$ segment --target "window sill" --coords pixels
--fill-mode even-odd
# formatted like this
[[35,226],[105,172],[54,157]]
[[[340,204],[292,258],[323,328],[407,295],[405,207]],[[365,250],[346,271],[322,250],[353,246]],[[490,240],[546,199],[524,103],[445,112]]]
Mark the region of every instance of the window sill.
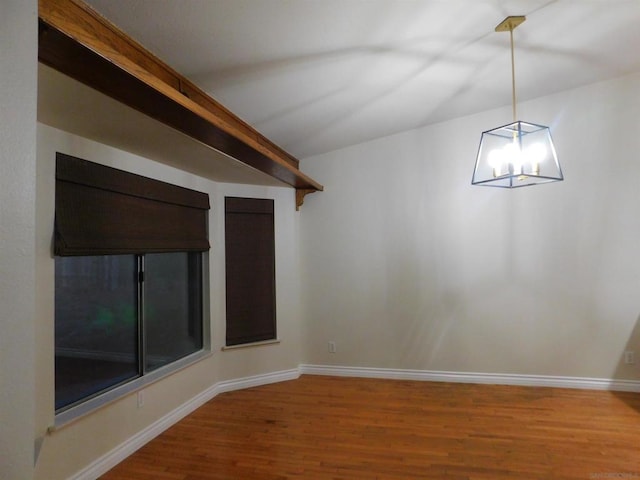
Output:
[[267,345],[279,344],[281,340],[277,339],[268,340],[262,341],[243,344],[228,346],[223,346],[221,350],[224,351],[234,350],[246,348],[257,347]]
[[99,409],[165,378],[170,375],[178,372],[213,355],[209,349],[204,349],[178,360],[157,370],[123,384],[75,406],[56,414],[54,424],[48,428],[48,433],[52,433],[57,430],[70,424],[81,418],[94,412]]

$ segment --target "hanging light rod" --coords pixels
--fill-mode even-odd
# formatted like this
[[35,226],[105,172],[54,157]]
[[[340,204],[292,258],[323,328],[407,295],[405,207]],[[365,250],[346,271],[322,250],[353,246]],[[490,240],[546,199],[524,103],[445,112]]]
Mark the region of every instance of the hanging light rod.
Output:
[[483,132],[481,138],[472,179],[472,185],[492,186],[506,188],[514,188],[564,180],[552,139],[548,127],[517,120],[516,109],[516,89],[513,30],[526,20],[526,16],[508,16],[494,28],[496,32],[510,32],[513,123]]
[[508,16],[499,24],[495,28],[495,32],[510,32],[511,63],[512,83],[512,104],[513,122],[517,122],[516,107],[516,97],[515,74],[514,42],[513,39],[513,30],[527,19],[525,16]]

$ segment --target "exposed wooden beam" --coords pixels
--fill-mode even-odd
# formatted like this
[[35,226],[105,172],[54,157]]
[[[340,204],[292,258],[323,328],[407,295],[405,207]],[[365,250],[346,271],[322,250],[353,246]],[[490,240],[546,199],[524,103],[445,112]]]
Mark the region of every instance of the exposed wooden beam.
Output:
[[[194,84],[153,55],[142,46],[85,4],[78,0],[39,0],[39,61],[209,146],[306,193],[323,190],[322,186],[299,170],[297,159],[280,148],[206,94]],[[303,196],[296,195],[297,207],[301,205]]]

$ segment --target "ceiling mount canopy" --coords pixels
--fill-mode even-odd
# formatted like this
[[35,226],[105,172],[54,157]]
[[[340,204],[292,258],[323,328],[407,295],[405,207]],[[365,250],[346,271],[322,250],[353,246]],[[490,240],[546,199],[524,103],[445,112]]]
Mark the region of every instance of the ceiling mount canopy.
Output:
[[557,157],[549,127],[517,120],[513,30],[526,20],[526,16],[509,16],[494,28],[496,32],[510,32],[512,83],[512,105],[513,119],[512,123],[489,130],[482,133],[472,179],[472,185],[514,188],[563,180],[563,175]]

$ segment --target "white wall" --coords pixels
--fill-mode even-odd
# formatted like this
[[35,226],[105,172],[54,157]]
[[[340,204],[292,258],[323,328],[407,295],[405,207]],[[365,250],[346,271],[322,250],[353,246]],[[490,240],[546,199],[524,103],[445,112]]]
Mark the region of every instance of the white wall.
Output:
[[[305,319],[305,363],[468,372],[505,373],[631,379],[640,379],[640,368],[620,364],[624,349],[640,349],[640,191],[638,184],[640,177],[640,73],[520,104],[519,119],[550,125],[566,181],[516,190],[471,187],[470,180],[481,132],[509,122],[510,108],[499,109],[395,135],[304,160],[300,168],[326,186],[324,193],[307,197],[301,218]],[[337,341],[337,354],[328,354],[326,342]]]
[[[38,123],[37,154],[37,191],[36,260],[37,339],[36,436],[43,442],[36,468],[35,478],[45,480],[66,479],[219,381],[297,368],[301,356],[300,297],[298,257],[298,216],[295,211],[294,189],[220,184]],[[49,434],[46,429],[54,422],[54,264],[51,249],[54,217],[55,157],[57,151],[208,193],[212,206],[209,217],[210,242],[212,247],[209,254],[211,319],[213,355],[152,385],[145,388],[145,406],[138,410],[134,394],[130,395]],[[277,279],[276,289],[279,344],[221,352],[225,333],[224,258],[224,199],[227,195],[273,198],[275,202],[276,257]]]
[[31,479],[34,453],[34,334],[34,303],[33,294],[35,286],[34,265],[35,184],[36,156],[35,144],[36,126],[37,1],[33,0],[3,0],[0,5],[0,273],[0,480]]

